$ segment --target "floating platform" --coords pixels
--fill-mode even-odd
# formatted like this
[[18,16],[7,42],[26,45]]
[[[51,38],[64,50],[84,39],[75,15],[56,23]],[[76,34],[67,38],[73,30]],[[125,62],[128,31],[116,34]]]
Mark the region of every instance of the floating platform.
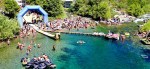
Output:
[[54,35],[47,32],[45,32],[41,30],[36,26],[32,24],[28,24],[38,32],[51,38],[56,40],[59,39],[60,39],[60,33],[57,33]]

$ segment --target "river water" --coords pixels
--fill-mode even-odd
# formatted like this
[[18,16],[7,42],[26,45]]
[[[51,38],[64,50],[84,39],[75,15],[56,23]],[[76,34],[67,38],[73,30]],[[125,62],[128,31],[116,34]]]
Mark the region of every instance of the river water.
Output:
[[[139,48],[137,48],[137,44],[134,44],[131,40],[127,40],[124,42],[119,41],[107,40],[105,38],[101,37],[97,37],[80,35],[62,34],[61,35],[61,39],[56,41],[53,40],[41,34],[38,34],[35,40],[35,43],[40,43],[42,44],[41,48],[34,47],[28,57],[31,58],[33,58],[33,56],[39,56],[43,54],[44,53],[48,55],[51,59],[53,62],[53,63],[57,65],[57,69],[150,69],[150,63],[144,60],[141,56],[141,49]],[[25,38],[24,41],[21,40],[23,39],[16,39],[12,41],[10,46],[6,46],[2,48],[0,48],[0,69],[24,69],[21,64],[20,60],[22,57],[26,57],[26,49],[24,49],[21,51],[17,49],[16,50],[17,43],[18,41],[26,43],[24,44],[29,45],[30,41],[31,38]],[[79,40],[83,40],[87,43],[81,45],[76,43]],[[52,51],[52,46],[55,45],[56,45],[56,51]]]

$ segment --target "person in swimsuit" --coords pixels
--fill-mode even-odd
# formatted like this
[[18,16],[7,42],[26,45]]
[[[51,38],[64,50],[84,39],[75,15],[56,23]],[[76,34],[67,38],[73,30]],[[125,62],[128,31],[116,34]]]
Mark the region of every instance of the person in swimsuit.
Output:
[[10,44],[10,39],[8,39],[7,41],[8,47]]
[[54,45],[53,44],[53,49],[51,50],[55,51],[56,50],[56,46]]

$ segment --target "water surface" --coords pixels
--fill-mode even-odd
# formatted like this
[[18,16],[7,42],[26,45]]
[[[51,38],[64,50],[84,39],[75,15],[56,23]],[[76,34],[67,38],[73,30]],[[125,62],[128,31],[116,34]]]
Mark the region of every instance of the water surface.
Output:
[[[42,44],[41,48],[33,47],[33,48],[29,56],[29,58],[33,58],[33,56],[39,56],[43,54],[44,53],[48,55],[51,59],[57,66],[57,69],[150,69],[150,63],[141,58],[141,50],[138,48],[137,48],[136,44],[132,43],[132,41],[128,40],[123,43],[119,41],[107,40],[102,37],[96,37],[80,35],[61,34],[61,39],[56,41],[53,40],[47,37],[40,34],[38,34],[36,40],[35,38],[35,43],[40,43]],[[0,48],[0,69],[24,69],[21,64],[20,61],[20,60],[22,57],[26,57],[25,52],[26,52],[26,48],[22,51],[16,49],[17,43],[18,41],[25,42],[26,46],[27,45],[30,43],[30,39],[32,38],[27,38],[23,41],[19,39],[16,39],[11,42],[11,46],[7,46],[4,48]],[[81,45],[76,43],[79,40],[83,40],[87,43]],[[56,47],[56,51],[52,51],[52,47],[55,43]]]

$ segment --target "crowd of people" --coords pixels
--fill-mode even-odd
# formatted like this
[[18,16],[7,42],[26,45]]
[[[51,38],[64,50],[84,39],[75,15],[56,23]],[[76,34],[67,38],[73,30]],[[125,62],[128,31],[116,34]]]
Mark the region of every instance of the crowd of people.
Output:
[[52,68],[52,69],[56,68],[56,64],[55,66],[50,60],[47,55],[43,54],[43,55],[38,57],[34,56],[34,58],[30,60],[31,59],[26,57],[21,59],[22,65],[25,66],[26,69],[39,69]]
[[96,24],[92,23],[92,21],[88,19],[78,16],[74,17],[72,17],[63,19],[59,19],[52,21],[51,20],[48,24],[50,29],[55,30],[53,31],[57,30],[68,29],[70,32],[71,29],[75,29],[79,30],[81,28],[85,28],[85,29],[89,27],[89,26],[94,27],[95,25]]
[[37,26],[40,30],[49,31],[53,31],[66,29],[70,31],[72,29],[80,30],[81,28],[84,29],[88,29],[86,28],[90,27],[94,28],[96,25],[96,23],[93,23],[92,20],[78,16],[74,17],[73,17],[62,19],[58,19],[51,21],[47,22],[49,23],[44,23],[40,21],[36,21],[37,25]]
[[[24,24],[32,22],[30,23],[36,23],[39,29],[44,30],[56,31],[57,30],[68,29],[70,32],[71,29],[75,29],[80,30],[80,28],[85,28],[85,29],[89,27],[90,26],[91,27],[95,27],[96,23],[94,23],[91,19],[78,16],[74,16],[72,15],[68,18],[62,19],[58,19],[47,22],[49,23],[44,23],[42,22],[43,18],[37,13],[32,11],[28,11],[28,12],[24,17]],[[27,22],[28,21],[30,22]]]
[[[18,42],[17,47],[17,49],[20,49],[21,51],[26,47],[27,47],[26,51],[26,55],[30,55],[29,54],[34,46],[34,48],[40,48],[42,45],[42,43],[37,43],[34,41],[36,37],[37,33],[35,32],[37,31],[32,28],[27,24],[25,24],[22,29],[21,29],[19,33],[19,37],[22,41],[23,42]],[[29,45],[26,45],[24,40],[26,39],[26,38],[30,40],[30,41]],[[54,51],[56,50],[56,46],[54,44],[52,47],[53,52]],[[9,40],[8,42],[10,43]],[[32,38],[29,38],[30,37]]]
[[[31,53],[32,47],[35,47],[40,48],[41,47],[41,43],[36,44],[34,40],[36,37],[36,33],[37,35],[36,31],[37,30],[35,30],[28,25],[29,24],[24,24],[23,28],[21,29],[19,33],[19,37],[22,41],[22,43],[20,42],[18,42],[17,49],[23,50],[26,46],[27,46],[26,54],[29,55],[30,51]],[[23,42],[26,42],[24,41],[26,38],[30,40],[30,44],[28,45],[27,45]],[[30,37],[32,38],[29,38]]]

